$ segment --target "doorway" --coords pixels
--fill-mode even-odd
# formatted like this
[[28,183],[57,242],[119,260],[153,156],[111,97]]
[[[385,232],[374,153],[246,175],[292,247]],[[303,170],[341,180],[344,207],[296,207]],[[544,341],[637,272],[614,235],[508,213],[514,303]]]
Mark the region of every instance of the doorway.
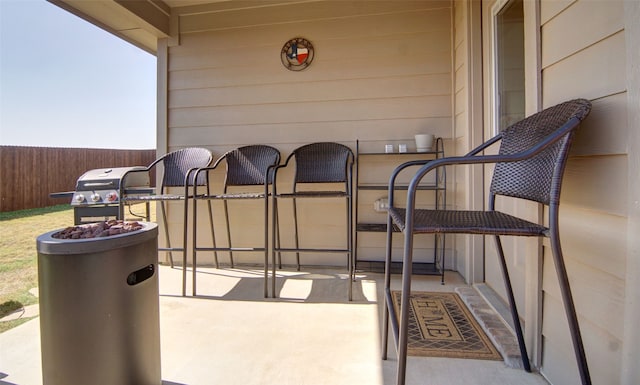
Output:
[[[524,13],[523,0],[497,0],[484,2],[483,17],[485,68],[484,72],[485,92],[485,117],[484,134],[486,138],[492,137],[509,126],[525,117],[525,66]],[[503,237],[502,242],[504,247],[517,305],[519,309],[525,309],[525,299],[526,265],[524,255],[512,237]],[[487,238],[485,242],[484,263],[484,282],[505,301],[506,293],[498,256],[492,238]],[[498,199],[496,205],[497,210],[514,213],[521,210],[510,199]],[[488,190],[493,170],[493,166],[485,166],[485,185]]]

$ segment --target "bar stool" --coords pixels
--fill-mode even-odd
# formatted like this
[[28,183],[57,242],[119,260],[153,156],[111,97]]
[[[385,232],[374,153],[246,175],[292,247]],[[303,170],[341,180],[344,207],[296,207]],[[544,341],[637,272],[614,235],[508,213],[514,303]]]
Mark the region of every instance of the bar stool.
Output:
[[[182,263],[183,273],[182,295],[186,296],[186,259],[188,202],[189,198],[188,191],[190,185],[203,185],[206,179],[202,177],[196,177],[195,172],[198,168],[206,167],[210,164],[213,158],[209,150],[202,148],[185,148],[168,153],[155,160],[145,169],[133,170],[128,173],[141,172],[149,173],[153,170],[162,173],[160,186],[156,194],[124,196],[122,200],[123,204],[128,205],[139,203],[148,203],[154,201],[160,202],[161,214],[165,237],[167,243],[166,247],[159,247],[157,251],[165,251],[169,253],[170,265],[174,268],[173,251],[183,252],[183,259]],[[171,201],[183,201],[183,241],[181,247],[172,247],[169,234],[165,203]],[[184,194],[169,194],[166,189],[179,186],[184,189]]]
[[[192,290],[194,297],[196,293],[196,279],[197,253],[203,251],[228,251],[230,255],[230,265],[234,268],[233,251],[240,251],[264,252],[264,296],[268,298],[268,241],[269,189],[272,179],[272,169],[280,163],[280,151],[268,145],[248,145],[229,151],[221,156],[213,166],[200,168],[195,174],[198,179],[205,177],[206,193],[200,195],[194,190],[198,187],[194,185],[193,226],[195,230],[197,219],[197,201],[207,201],[207,205],[212,241],[212,247],[198,246],[197,231],[193,230],[193,246],[192,253],[193,269]],[[264,244],[253,247],[232,247],[232,242],[228,203],[231,200],[263,200],[264,208]],[[220,200],[224,202],[224,212],[227,231],[227,241],[228,247],[218,247],[216,244],[211,201]],[[226,164],[226,172],[222,194],[212,194],[209,171],[215,170],[220,164]],[[247,191],[249,186],[264,186],[264,191]],[[216,269],[219,265],[217,255],[215,257]],[[242,188],[239,192],[237,188]]]
[[[296,252],[297,269],[300,270],[300,252],[309,252],[346,253],[349,275],[348,298],[352,301],[352,284],[354,276],[353,247],[352,174],[354,158],[352,150],[344,145],[332,142],[320,142],[304,145],[294,150],[287,158],[284,164],[276,167],[274,171],[273,202],[272,208],[274,212],[272,216],[273,226],[272,259],[272,291],[275,298],[276,252],[280,260],[281,252]],[[305,248],[300,246],[297,210],[297,203],[299,199],[309,199],[312,198],[331,198],[345,201],[346,211],[346,222],[347,244],[345,248]],[[278,201],[282,199],[292,199],[294,223],[295,247],[289,248],[281,246],[279,236],[280,232],[278,220]],[[277,193],[276,182],[278,172],[289,165],[295,162],[295,173],[291,192],[283,193]],[[333,190],[323,191],[309,188],[310,185],[329,184],[337,187]]]

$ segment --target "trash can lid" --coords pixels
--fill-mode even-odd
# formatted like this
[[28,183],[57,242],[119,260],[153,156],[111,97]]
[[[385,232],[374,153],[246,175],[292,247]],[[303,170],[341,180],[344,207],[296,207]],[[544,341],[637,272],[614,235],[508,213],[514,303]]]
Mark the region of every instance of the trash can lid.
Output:
[[111,236],[81,239],[66,239],[54,238],[53,234],[60,232],[60,229],[48,232],[37,237],[37,252],[40,254],[81,254],[102,252],[108,250],[122,248],[138,244],[157,237],[158,233],[157,224],[149,222],[140,222],[144,227],[139,230]]

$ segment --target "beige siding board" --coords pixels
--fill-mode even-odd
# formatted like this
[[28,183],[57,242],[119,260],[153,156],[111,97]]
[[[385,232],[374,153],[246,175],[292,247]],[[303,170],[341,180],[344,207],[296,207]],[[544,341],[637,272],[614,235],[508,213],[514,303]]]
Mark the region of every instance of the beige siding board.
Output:
[[450,73],[451,58],[447,52],[439,55],[425,55],[412,57],[411,60],[399,61],[392,57],[376,58],[376,60],[360,59],[350,60],[347,67],[343,61],[324,62],[320,61],[314,62],[307,70],[296,73],[286,70],[280,61],[279,56],[273,57],[269,61],[262,62],[258,71],[255,64],[221,68],[184,71],[171,71],[169,75],[169,82],[170,90],[194,88],[200,88],[234,86],[279,83],[296,83],[300,81],[315,81],[374,78],[378,77],[407,76],[429,74]]
[[[451,32],[447,30],[437,30],[437,31],[415,34],[391,36],[371,37],[356,42],[351,39],[315,40],[309,37],[315,49],[314,66],[321,62],[338,62],[344,65],[352,60],[365,59],[371,60],[388,57],[398,60],[410,60],[418,56],[427,56],[450,51],[449,37]],[[170,70],[187,70],[211,68],[221,68],[239,66],[250,66],[255,72],[257,63],[266,63],[270,61],[280,63],[280,49],[290,37],[273,41],[272,45],[230,48],[223,51],[205,50],[183,55],[176,53],[172,55],[170,63]]]
[[[579,318],[588,320],[590,328],[599,328],[621,340],[623,332],[623,317],[611,317],[612,314],[624,314],[624,280],[579,262],[573,256],[569,249],[565,254],[566,267],[576,308]],[[555,268],[549,248],[545,248],[545,256],[543,268],[543,288],[546,298],[552,297],[560,302],[561,298]],[[545,313],[546,322],[565,322],[564,313]]]
[[590,99],[595,99],[605,96],[616,94],[626,90],[625,63],[625,48],[624,33],[617,33],[611,37],[573,55],[543,70],[543,106],[550,106],[568,99],[579,97]]
[[577,0],[540,0],[540,6],[541,24],[543,25],[551,19],[556,16],[576,1]]
[[450,75],[446,74],[427,75],[429,74],[404,77],[390,77],[371,79],[332,80],[309,82],[302,81],[293,89],[290,84],[277,84],[271,83],[261,85],[175,90],[171,93],[170,108],[178,108],[216,106],[251,105],[266,103],[272,104],[320,101],[365,99],[432,96],[450,94]]
[[[339,7],[327,6],[326,2],[291,4],[281,7],[274,7],[258,9],[237,10],[209,13],[205,12],[189,15],[181,15],[180,20],[180,27],[183,34],[206,31],[239,28],[253,26],[287,24],[298,24],[302,21],[309,23],[326,19],[342,19],[363,17],[379,14],[401,14],[409,11],[413,12],[428,9],[449,8],[451,3],[447,0],[440,1],[412,1],[392,2],[370,1],[365,2],[359,1],[342,1]],[[269,17],[265,17],[267,13]]]
[[[624,26],[623,11],[623,1],[583,1],[577,2],[556,17],[542,26],[542,66],[546,67],[605,38],[623,30]],[[557,39],[560,35],[563,39]]]
[[448,55],[418,56],[415,60],[399,62],[391,58],[383,58],[376,61],[374,67],[369,60],[353,60],[346,68],[343,63],[336,62],[328,63],[315,63],[307,70],[296,73],[286,70],[278,58],[274,61],[262,63],[261,71],[256,71],[256,66],[241,66],[201,70],[169,72],[169,86],[171,91],[181,89],[226,87],[271,84],[293,84],[298,85],[299,82],[316,82],[330,80],[334,81],[357,79],[370,79],[384,77],[411,76],[429,74],[446,74],[451,72],[451,61]]
[[[541,372],[546,378],[551,379],[553,384],[560,384],[567,385],[580,383],[576,361],[569,335],[568,328],[564,317],[560,318],[552,325],[547,324],[544,330],[544,340],[543,347],[544,351]],[[582,334],[592,381],[593,384],[620,384],[620,353],[621,341],[600,329],[595,328],[583,319],[579,319],[580,325],[584,330]],[[551,313],[562,316],[565,312],[557,300],[545,297],[543,313],[547,314]]]
[[266,124],[231,126],[186,127],[171,130],[169,140],[175,147],[183,147],[197,145],[216,146],[223,146],[225,150],[247,143],[247,138],[251,138],[252,143],[268,143],[275,144],[282,152],[294,145],[301,145],[309,141],[330,140],[355,144],[356,139],[366,139],[373,148],[382,149],[386,143],[391,142],[395,144],[406,143],[414,147],[413,137],[416,133],[431,132],[439,136],[445,136],[449,132],[451,124],[451,117],[442,118],[410,119],[391,119],[336,122],[300,122],[285,124]]
[[627,93],[624,92],[592,101],[592,110],[589,116],[582,124],[577,133],[575,141],[572,148],[572,155],[577,155],[582,156],[589,155],[626,154],[628,145],[627,140],[628,135],[627,116]]
[[190,108],[171,110],[169,114],[169,128],[182,127],[207,126],[213,122],[223,125],[235,125],[272,124],[300,122],[321,122],[359,120],[417,118],[442,117],[451,116],[450,96],[427,96],[423,97],[361,100],[310,102],[247,106],[242,106]]
[[196,51],[198,46],[205,50],[222,51],[240,48],[251,48],[257,46],[272,46],[274,41],[279,43],[281,48],[285,41],[293,37],[292,33],[315,40],[332,40],[337,39],[344,40],[349,44],[359,43],[363,39],[369,39],[396,35],[400,36],[448,29],[449,8],[430,10],[422,10],[391,15],[385,14],[371,15],[350,19],[346,23],[344,18],[329,20],[317,20],[313,22],[306,21],[292,24],[255,26],[240,29],[215,31],[183,35],[184,44],[173,48],[176,54],[187,54]]
[[562,194],[562,199],[576,206],[592,210],[600,211],[614,215],[626,216],[627,189],[628,185],[627,174],[627,161],[626,156],[608,156],[577,158],[571,159],[566,168]]
[[431,32],[399,36],[382,37],[363,41],[359,41],[354,45],[350,39],[342,40],[328,40],[322,43],[322,47],[327,51],[323,53],[323,60],[344,62],[354,58],[369,58],[392,57],[398,60],[410,59],[415,55],[432,55],[436,54],[449,53],[451,49],[450,42],[451,30],[438,30]]
[[626,272],[626,257],[627,253],[626,240],[627,218],[622,216],[612,215],[597,211],[587,210],[568,204],[563,204],[561,209],[560,222],[562,245],[566,256],[613,276],[620,280],[624,280]]

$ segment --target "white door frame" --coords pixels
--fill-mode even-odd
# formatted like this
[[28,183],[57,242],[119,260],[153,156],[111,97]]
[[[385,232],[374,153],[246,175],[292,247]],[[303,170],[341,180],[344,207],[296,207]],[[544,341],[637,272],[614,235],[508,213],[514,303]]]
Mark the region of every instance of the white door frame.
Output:
[[[541,363],[542,292],[542,239],[539,239],[537,250],[533,250],[531,254],[537,255],[537,258],[527,258],[525,270],[524,308],[519,309],[525,323],[525,339],[532,363],[535,367],[539,367]],[[483,0],[482,11],[483,25],[491,28],[483,27],[483,56],[484,74],[483,95],[485,100],[483,121],[485,126],[478,129],[484,132],[475,132],[475,135],[483,135],[488,138],[496,134],[495,130],[497,113],[495,67],[496,62],[495,41],[495,16],[510,0]],[[541,67],[540,38],[540,2],[523,0],[524,10],[525,80],[525,111],[527,116],[541,110]],[[544,213],[542,209],[538,209],[537,217],[542,223]],[[484,195],[484,191],[476,187],[474,193]],[[474,82],[473,87],[479,87],[480,83]],[[477,256],[473,256],[477,265]]]

